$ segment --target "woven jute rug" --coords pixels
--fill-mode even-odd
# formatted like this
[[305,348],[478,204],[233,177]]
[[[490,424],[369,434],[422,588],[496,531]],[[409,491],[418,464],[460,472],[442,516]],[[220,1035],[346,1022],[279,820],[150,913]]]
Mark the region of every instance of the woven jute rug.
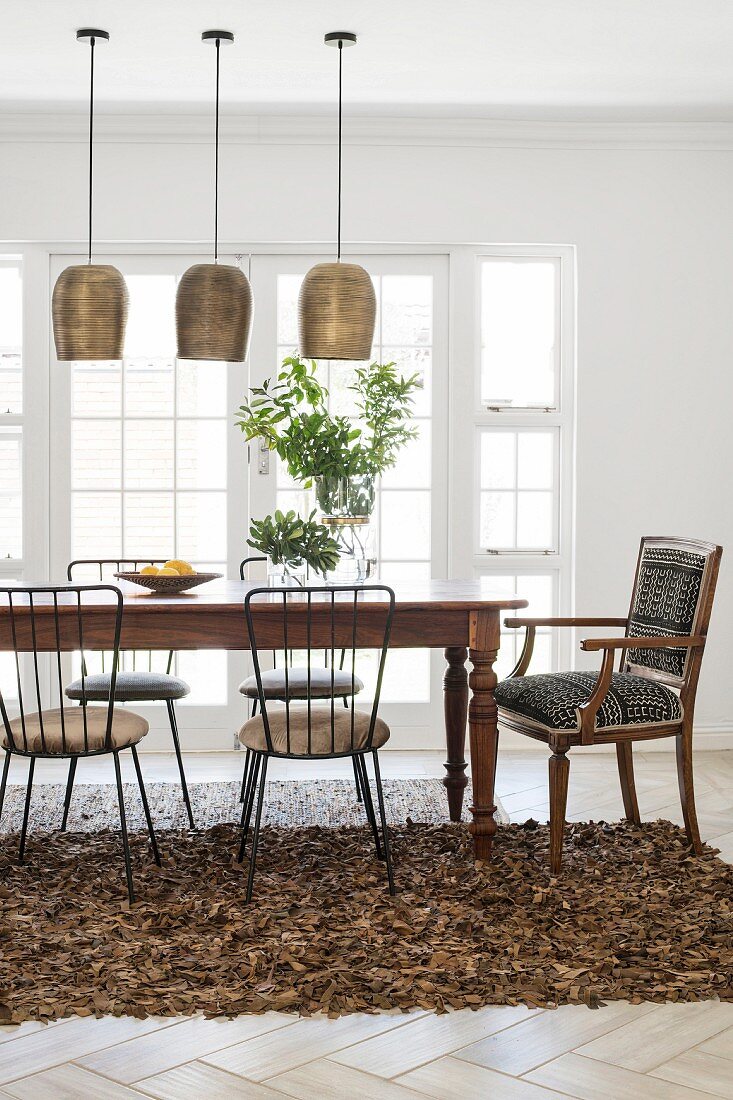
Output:
[[[317,825],[328,827],[364,824],[364,808],[356,801],[354,780],[336,780],[268,781],[263,823],[283,827]],[[405,823],[408,819],[428,823],[442,823],[448,819],[447,795],[440,779],[432,778],[383,781],[387,819],[392,823]],[[73,794],[68,823],[69,831],[97,831],[120,826],[116,786],[112,784],[86,784],[79,781]],[[190,784],[189,790],[195,822],[200,829],[241,820],[240,782],[206,782]],[[188,821],[179,783],[150,783],[146,787],[155,829],[186,828]],[[65,791],[65,784],[36,784],[33,789],[29,821],[29,828],[48,830],[61,823]],[[0,824],[0,832],[17,831],[21,829],[26,788],[16,784],[8,786]],[[131,829],[145,829],[145,824],[137,783],[123,785],[128,824]],[[505,824],[509,819],[501,804],[497,803],[496,820]],[[464,805],[463,820],[469,820],[470,791]]]
[[491,864],[475,863],[465,825],[404,824],[392,829],[398,896],[390,897],[366,827],[263,829],[253,904],[244,903],[247,865],[236,864],[237,831],[232,825],[162,833],[163,868],[155,868],[142,833],[133,836],[134,871],[138,900],[130,909],[126,901],[119,835],[112,832],[31,835],[24,867],[15,865],[17,836],[0,836],[0,1020],[55,1019],[69,1014],[174,1015],[202,1012],[212,1016],[280,1010],[304,1014],[419,1008],[442,1010],[496,1004],[601,1004],[605,999],[663,1000],[733,999],[733,870],[707,848],[700,858],[691,857],[682,832],[670,823],[569,825],[563,874],[553,879],[548,872],[548,829],[533,822],[499,828]]

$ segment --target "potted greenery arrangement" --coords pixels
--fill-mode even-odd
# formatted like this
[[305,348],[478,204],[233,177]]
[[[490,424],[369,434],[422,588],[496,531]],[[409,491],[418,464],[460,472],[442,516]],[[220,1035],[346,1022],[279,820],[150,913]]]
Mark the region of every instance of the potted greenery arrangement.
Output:
[[277,509],[274,515],[251,523],[248,545],[267,557],[268,567],[268,583],[273,586],[303,586],[308,568],[324,576],[335,569],[339,560],[339,548],[337,543],[330,535],[327,528],[314,520],[315,509],[305,521],[292,510],[285,513]]
[[252,388],[249,399],[240,407],[237,422],[247,441],[258,437],[280,456],[291,476],[308,488],[314,485],[317,503],[322,511],[322,522],[331,528],[339,544],[342,557],[342,579],[366,578],[373,568],[374,551],[369,549],[374,536],[369,523],[375,503],[375,479],[394,464],[399,451],[418,431],[408,423],[415,393],[422,385],[419,375],[403,376],[393,362],[357,368],[351,389],[356,396],[357,419],[332,414],[328,408],[328,390],[316,379],[316,363],[289,356],[284,361],[276,380],[266,380],[261,387]]

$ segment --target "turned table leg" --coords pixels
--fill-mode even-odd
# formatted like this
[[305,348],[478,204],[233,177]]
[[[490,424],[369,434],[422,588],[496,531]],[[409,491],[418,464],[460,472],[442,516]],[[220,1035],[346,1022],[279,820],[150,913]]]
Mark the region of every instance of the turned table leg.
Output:
[[469,722],[473,802],[471,806],[472,820],[469,828],[474,840],[474,854],[477,859],[490,860],[492,839],[496,831],[494,790],[498,741],[497,712],[494,691],[498,681],[493,666],[499,648],[500,634],[499,611],[488,610],[475,612],[471,614],[469,655],[472,665],[469,680],[471,695],[468,714]]
[[468,676],[465,663],[469,651],[464,647],[450,647],[445,649],[445,656],[447,664],[443,682],[444,694],[444,708],[447,750],[447,759],[445,765],[447,774],[443,779],[443,783],[447,790],[450,820],[456,822],[461,820],[464,792],[468,782],[466,774],[465,746],[468,705]]

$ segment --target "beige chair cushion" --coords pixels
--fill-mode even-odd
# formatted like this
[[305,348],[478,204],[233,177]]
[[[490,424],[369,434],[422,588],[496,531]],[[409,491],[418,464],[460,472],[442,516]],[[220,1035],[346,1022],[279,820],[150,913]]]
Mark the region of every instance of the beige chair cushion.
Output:
[[[311,755],[327,755],[331,753],[348,753],[355,749],[363,749],[367,743],[371,715],[354,710],[354,726],[353,747],[351,737],[351,711],[340,707],[334,711],[334,745],[331,740],[331,706],[327,708],[311,708]],[[308,707],[290,707],[290,753],[296,755],[308,755]],[[267,751],[267,743],[262,716],[258,715],[246,722],[239,733],[240,742],[246,747],[258,751]],[[276,709],[268,707],[268,717],[274,752],[288,753],[287,740],[286,711],[284,707]],[[381,719],[377,717],[371,747],[377,749],[384,745],[390,737],[389,726]]]
[[[41,738],[41,725],[38,713],[25,714],[25,742],[21,717],[13,718],[10,723],[15,749],[21,751],[50,754],[95,752],[104,749],[107,727],[108,708],[87,706],[86,710],[87,722],[88,747],[85,751],[83,707],[64,707],[65,751],[62,736],[61,710],[57,709],[42,711],[45,748]],[[149,731],[149,723],[136,713],[115,706],[113,717],[112,742],[113,749],[122,749],[138,743]],[[3,741],[3,749],[11,748],[6,731]]]
[[[311,668],[310,679],[310,698],[330,698],[331,694],[341,697],[359,693],[363,688],[363,681],[355,675],[352,690],[352,676],[350,671],[333,669],[333,692],[332,688],[332,670],[318,665]],[[261,678],[264,696],[268,699],[282,700],[286,699],[285,672],[283,668],[261,672]],[[306,667],[293,667],[288,670],[288,693],[291,699],[308,699],[308,672]],[[239,686],[239,692],[250,698],[258,698],[257,679],[252,675]]]

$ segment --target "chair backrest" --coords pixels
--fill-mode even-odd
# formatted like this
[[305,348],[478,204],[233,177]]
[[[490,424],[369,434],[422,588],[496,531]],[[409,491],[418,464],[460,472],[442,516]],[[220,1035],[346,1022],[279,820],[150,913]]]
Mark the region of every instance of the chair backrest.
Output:
[[[137,572],[142,567],[150,565],[161,567],[166,559],[77,559],[70,562],[67,567],[67,578],[69,582],[87,580],[90,575],[98,583],[114,583],[113,576],[115,572]],[[153,671],[153,663],[158,651],[148,650],[130,650],[130,667],[132,671]],[[174,653],[171,649],[167,656],[165,672],[170,673],[173,665]],[[119,671],[121,660],[124,667],[126,654],[118,652],[115,667]],[[99,657],[102,673],[106,672],[106,656],[103,651]],[[82,669],[85,675],[88,671],[86,654],[82,651]]]
[[[239,567],[240,575],[240,580],[245,580],[249,565],[256,563],[266,562],[267,558],[263,556],[251,556],[242,560]],[[293,665],[295,656],[291,647],[284,655],[284,662]],[[338,668],[343,671],[346,654],[345,650],[340,650]],[[273,649],[272,653],[273,667],[277,668],[277,651]],[[324,650],[324,663],[327,668],[329,664],[328,657],[328,652]]]
[[267,558],[263,556],[251,556],[244,559],[240,563],[239,571],[240,573],[240,580],[248,579],[246,575],[250,564],[266,562]]
[[[644,537],[641,542],[626,634],[633,637],[707,635],[722,551],[721,547],[711,543],[684,538]],[[621,668],[687,691],[696,687],[703,650],[681,647],[670,649],[644,649],[623,651],[621,658]]]
[[[62,754],[67,751],[66,726],[68,715],[72,711],[76,722],[82,707],[83,752],[89,752],[85,674],[82,670],[81,699],[73,702],[65,700],[62,667],[62,651],[84,650],[85,639],[93,635],[95,648],[103,648],[113,654],[110,697],[108,702],[104,752],[111,748],[117,662],[123,611],[122,591],[111,585],[68,585],[62,586],[8,586],[0,588],[0,616],[6,617],[14,659],[20,730],[12,731],[4,694],[0,684],[0,713],[11,750],[20,753],[28,752],[33,733],[26,728],[26,716],[37,712],[42,754],[46,751],[43,712],[52,709],[60,709]],[[98,603],[101,592],[109,593],[116,612],[113,623],[106,629],[100,624],[98,615],[92,619],[89,603]],[[32,657],[30,683],[25,691],[20,659],[25,653]],[[40,662],[45,653],[51,654],[51,674],[49,678]],[[94,600],[86,601],[85,596],[94,593]]]
[[[245,596],[245,613],[267,746],[270,753],[286,756],[291,754],[291,723],[296,710],[307,717],[307,752],[298,755],[311,755],[313,723],[316,706],[321,723],[324,715],[330,720],[330,752],[313,754],[320,756],[345,754],[336,752],[336,724],[347,721],[350,731],[350,750],[355,748],[356,657],[360,618],[365,617],[364,602],[370,603],[368,626],[369,648],[377,650],[379,655],[377,673],[367,739],[361,747],[371,750],[395,605],[395,592],[386,585],[360,585],[356,586],[308,586],[304,588],[275,590],[267,587],[254,588]],[[274,750],[270,724],[272,714],[263,687],[259,654],[260,648],[289,651],[292,647],[306,652],[305,698],[291,703],[288,687],[289,668],[285,666],[285,703],[278,705],[280,715],[285,714],[285,752]],[[320,664],[312,662],[312,654],[325,648],[330,656],[328,663],[332,678],[332,691],[324,698],[322,691],[311,690],[311,670]],[[351,674],[352,690],[348,696],[340,698],[337,710],[333,682],[335,671],[335,654],[337,649],[347,652],[346,671]],[[345,718],[343,703],[345,697],[349,715]]]

